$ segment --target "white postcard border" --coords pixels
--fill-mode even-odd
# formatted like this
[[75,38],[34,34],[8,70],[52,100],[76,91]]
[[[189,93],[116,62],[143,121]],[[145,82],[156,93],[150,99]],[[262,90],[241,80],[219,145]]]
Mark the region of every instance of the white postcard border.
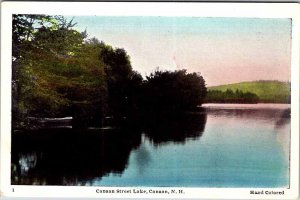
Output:
[[[193,198],[252,199],[294,199],[298,198],[299,182],[299,59],[300,13],[299,4],[295,3],[184,3],[180,2],[168,3],[158,3],[150,2],[146,3],[118,2],[111,3],[105,2],[90,2],[88,3],[78,2],[3,2],[1,10],[1,115],[1,179],[1,195],[13,197],[84,197],[109,198],[113,197],[120,198]],[[264,18],[292,18],[292,46],[291,79],[291,149],[290,172],[290,189],[282,188],[189,188],[167,187],[131,187],[63,186],[20,186],[10,185],[10,158],[11,136],[11,63],[11,20],[12,14],[22,14],[75,15],[123,16],[184,16],[207,17],[241,17]],[[251,195],[250,190],[279,191],[284,191],[284,195]],[[130,189],[132,193],[98,193],[97,190],[105,190]],[[149,194],[150,190],[167,190],[171,194]],[[132,191],[140,189],[148,191],[148,194],[134,193]],[[182,189],[183,193],[172,193],[172,190],[180,191]]]

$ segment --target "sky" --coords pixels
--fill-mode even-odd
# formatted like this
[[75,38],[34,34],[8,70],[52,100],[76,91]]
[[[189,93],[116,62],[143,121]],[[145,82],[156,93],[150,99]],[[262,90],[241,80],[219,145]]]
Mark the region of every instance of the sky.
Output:
[[75,29],[82,31],[86,29],[90,37],[95,37],[114,47],[123,48],[126,50],[130,58],[133,69],[139,72],[144,77],[158,68],[162,70],[174,70],[185,69],[189,72],[200,72],[206,81],[207,86],[211,86],[248,81],[263,80],[271,80],[290,81],[291,33],[291,19],[285,19],[237,18],[214,18],[192,17],[124,17],[98,16],[68,16],[69,20],[74,17],[74,22],[77,22]]

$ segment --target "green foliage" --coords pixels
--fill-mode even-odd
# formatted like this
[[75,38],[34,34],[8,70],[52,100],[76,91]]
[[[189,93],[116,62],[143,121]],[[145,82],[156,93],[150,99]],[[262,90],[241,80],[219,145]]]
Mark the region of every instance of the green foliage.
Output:
[[231,89],[227,89],[226,91],[214,90],[209,90],[207,94],[206,101],[208,103],[256,103],[259,101],[259,97],[256,94],[248,92],[244,92],[237,89],[234,93]]
[[[100,50],[100,46],[96,44],[84,43],[84,35],[72,29],[72,21],[68,22],[62,17],[58,16],[53,17],[49,16],[29,15],[14,15],[13,20],[13,45],[17,50],[13,52],[13,77],[12,81],[13,101],[13,121],[25,121],[30,117],[56,117],[70,115],[81,116],[81,109],[73,109],[84,104],[88,110],[85,110],[92,118],[99,117],[99,113],[103,113],[105,109],[106,93],[106,86],[104,68],[104,63],[99,58]],[[12,125],[18,127],[18,123]]]
[[[107,83],[108,95],[108,101],[109,113],[113,115],[118,118],[119,117],[127,116],[137,111],[139,95],[141,91],[141,86],[143,78],[138,72],[133,71],[131,66],[130,59],[125,50],[120,48],[113,49],[112,47],[101,42],[99,45],[101,49],[100,57],[102,58],[104,63],[106,64],[105,69]],[[96,39],[91,39],[95,42],[98,43]]]
[[142,112],[151,110],[162,111],[184,111],[194,109],[203,103],[207,91],[203,77],[196,73],[188,73],[184,70],[172,72],[157,71],[149,76],[144,81],[140,74],[132,69],[129,56],[123,48],[113,48],[95,38],[86,38],[86,31],[81,33],[73,29],[74,23],[61,16],[31,15],[13,15],[13,44],[12,67],[13,75],[12,82],[13,128],[27,128],[33,124],[28,120],[44,117],[60,117],[69,116],[73,117],[74,126],[85,126],[94,125],[101,126],[104,116],[110,116],[118,120],[138,118]]
[[39,31],[39,27],[47,28],[51,29],[57,25],[57,23],[51,22],[51,17],[43,15],[13,15],[12,28],[12,45],[13,49],[12,54],[12,106],[13,126],[18,126],[18,121],[26,121],[29,116],[39,113],[44,113],[44,115],[52,115],[60,109],[60,106],[64,106],[68,104],[68,102],[61,98],[60,94],[50,88],[46,87],[47,83],[45,79],[43,70],[49,61],[56,61],[51,54],[50,54],[37,44],[39,43],[35,36]]
[[198,106],[202,104],[206,95],[206,89],[205,82],[203,78],[200,74],[194,73],[187,73],[186,70],[179,70],[174,72],[168,71],[156,71],[146,78],[146,82],[144,84],[144,105],[148,110],[153,111],[167,111],[171,112],[180,111],[184,111],[194,109]]
[[250,92],[256,94],[259,98],[259,102],[268,103],[289,103],[290,101],[290,83],[277,81],[255,81],[253,82],[245,82],[233,84],[224,85],[220,86],[209,87],[208,89],[211,90],[219,90],[224,92],[228,89],[232,90],[233,91],[237,90],[237,89],[244,92]]

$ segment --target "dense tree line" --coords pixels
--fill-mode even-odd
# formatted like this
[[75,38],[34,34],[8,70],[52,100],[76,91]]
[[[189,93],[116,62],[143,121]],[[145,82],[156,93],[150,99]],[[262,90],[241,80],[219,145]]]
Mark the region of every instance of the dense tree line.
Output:
[[256,94],[248,92],[244,92],[240,90],[233,91],[230,89],[225,90],[227,91],[213,90],[209,90],[207,93],[206,99],[205,101],[209,103],[258,103],[259,99],[259,98]]
[[132,69],[129,56],[123,48],[114,48],[95,38],[88,38],[86,31],[80,32],[74,29],[75,23],[71,20],[67,20],[62,16],[34,15],[21,15],[13,15],[12,26],[12,114],[13,129],[32,125],[30,118],[73,116],[74,125],[86,126],[91,125],[103,125],[103,119],[109,116],[120,119],[140,116],[144,112],[156,110],[182,111],[194,108],[202,103],[206,94],[206,88],[204,79],[200,74],[188,73],[184,70],[174,72],[157,70],[145,79],[137,72]]
[[166,71],[160,71],[158,70],[146,77],[147,84],[145,84],[144,89],[145,93],[144,104],[147,110],[155,111],[164,110],[170,112],[177,112],[182,111],[191,110],[202,104],[207,92],[205,84],[205,81],[201,75],[196,73],[189,73],[185,70],[178,70],[174,72]]

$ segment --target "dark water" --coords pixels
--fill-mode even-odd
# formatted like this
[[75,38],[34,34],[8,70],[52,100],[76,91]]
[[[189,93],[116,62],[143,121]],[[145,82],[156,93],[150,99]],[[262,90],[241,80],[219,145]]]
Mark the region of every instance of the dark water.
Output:
[[27,132],[17,132],[12,134],[12,184],[36,185],[87,185],[110,186],[175,186],[198,187],[288,187],[289,181],[289,160],[290,124],[289,105],[264,104],[250,105],[222,105],[204,105],[205,109],[198,112],[181,115],[171,115],[151,117],[143,122],[119,129],[97,129],[83,130],[61,129],[46,129]]

